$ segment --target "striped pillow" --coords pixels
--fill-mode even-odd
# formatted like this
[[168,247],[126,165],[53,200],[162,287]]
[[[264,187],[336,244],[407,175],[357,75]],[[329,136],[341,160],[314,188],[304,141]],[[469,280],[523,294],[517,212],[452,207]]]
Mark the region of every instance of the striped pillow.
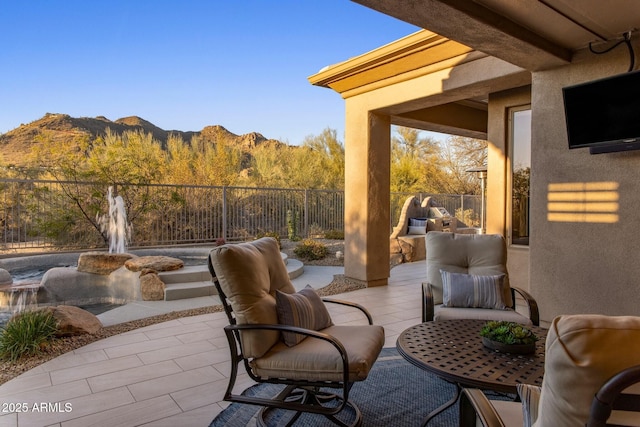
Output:
[[471,275],[440,270],[443,284],[443,306],[448,307],[471,308],[482,308],[503,310],[507,309],[502,297],[505,275]]
[[428,219],[426,218],[409,218],[409,226],[427,226]]
[[[276,292],[276,307],[278,318],[278,322],[283,325],[294,326],[317,331],[321,330],[333,325],[329,312],[321,299],[314,289],[309,284],[305,288],[293,294],[284,293],[278,290]],[[293,346],[299,343],[307,337],[303,335],[290,332],[282,332],[282,336],[283,340],[287,346]]]
[[523,427],[532,427],[538,417],[538,411],[539,399],[541,391],[541,387],[533,385],[522,384],[520,383],[516,385],[518,394],[518,395],[522,403],[523,415]]

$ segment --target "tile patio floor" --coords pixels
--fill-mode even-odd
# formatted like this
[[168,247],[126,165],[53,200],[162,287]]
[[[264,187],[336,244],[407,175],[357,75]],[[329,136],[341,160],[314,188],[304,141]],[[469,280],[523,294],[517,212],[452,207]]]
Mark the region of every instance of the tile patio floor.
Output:
[[[216,313],[178,319],[135,330],[95,342],[52,360],[0,386],[0,427],[87,426],[187,426],[208,426],[215,416],[229,404],[221,400],[226,387],[230,364],[228,345],[222,329],[227,323],[225,313]],[[394,347],[397,337],[405,328],[420,322],[420,287],[424,274],[424,261],[396,266],[391,271],[389,286],[363,289],[333,297],[360,303],[369,310],[375,323],[385,327],[386,347]],[[362,317],[351,309],[330,304],[330,311],[335,324],[362,323]],[[241,391],[252,383],[245,374],[234,390]],[[330,283],[336,268],[327,268],[324,284]],[[306,273],[294,281],[299,284],[312,277]],[[16,404],[28,411],[9,413]],[[322,275],[322,267],[314,268],[314,274]]]

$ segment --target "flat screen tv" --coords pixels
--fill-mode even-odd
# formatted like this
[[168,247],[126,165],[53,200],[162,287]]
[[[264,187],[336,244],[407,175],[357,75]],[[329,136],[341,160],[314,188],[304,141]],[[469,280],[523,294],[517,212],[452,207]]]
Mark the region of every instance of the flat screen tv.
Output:
[[640,70],[563,88],[563,94],[569,149],[589,147],[592,154],[640,149]]

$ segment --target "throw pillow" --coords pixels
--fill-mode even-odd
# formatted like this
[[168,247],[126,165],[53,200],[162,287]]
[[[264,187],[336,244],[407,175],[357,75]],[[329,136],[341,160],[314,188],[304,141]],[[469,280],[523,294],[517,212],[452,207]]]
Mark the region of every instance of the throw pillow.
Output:
[[427,218],[409,218],[409,226],[424,226],[426,229],[427,223]]
[[532,427],[538,417],[538,409],[541,387],[533,385],[523,384],[516,384],[518,395],[522,403],[523,415],[523,427]]
[[[278,322],[283,325],[294,326],[318,331],[333,325],[329,312],[321,299],[315,290],[309,285],[296,293],[290,294],[276,290],[276,307],[278,318]],[[284,341],[287,346],[293,346],[299,343],[307,337],[303,335],[290,332],[283,332],[282,335]]]
[[504,274],[498,275],[471,275],[459,273],[454,273],[444,270],[440,270],[443,284],[443,306],[448,307],[471,308],[481,308],[505,310],[507,308],[503,300]]
[[408,229],[408,234],[411,235],[425,235],[426,233],[426,226],[409,226]]

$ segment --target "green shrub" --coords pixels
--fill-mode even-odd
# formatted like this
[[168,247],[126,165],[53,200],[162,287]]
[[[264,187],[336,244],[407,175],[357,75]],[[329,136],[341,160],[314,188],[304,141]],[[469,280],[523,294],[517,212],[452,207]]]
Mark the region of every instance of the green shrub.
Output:
[[299,219],[299,215],[298,211],[294,211],[288,210],[287,213],[287,220],[288,236],[289,240],[294,241],[299,241],[300,239],[298,232]]
[[0,336],[0,357],[14,362],[24,355],[38,354],[54,338],[57,330],[56,321],[51,313],[40,311],[25,311],[14,317],[7,323]]
[[304,260],[316,260],[323,259],[327,254],[327,247],[320,242],[316,241],[312,239],[304,239],[294,250],[294,254]]
[[329,230],[325,232],[324,237],[324,238],[328,239],[337,240],[344,240],[344,231],[336,230]]
[[277,242],[278,243],[278,247],[281,248],[281,243],[279,234],[276,232],[262,232],[257,234],[256,239],[258,239],[264,237],[270,237],[274,238]]

